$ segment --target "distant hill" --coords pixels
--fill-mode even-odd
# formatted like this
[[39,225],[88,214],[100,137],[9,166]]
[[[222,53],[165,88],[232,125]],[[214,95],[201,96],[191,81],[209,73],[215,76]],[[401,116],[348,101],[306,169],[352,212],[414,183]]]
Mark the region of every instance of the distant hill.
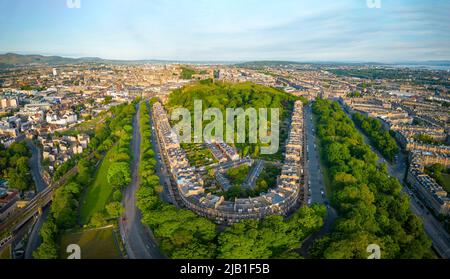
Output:
[[55,56],[30,55],[23,55],[12,53],[8,53],[6,54],[0,55],[0,67],[6,67],[23,66],[35,64],[59,65],[64,64],[74,64],[88,62],[102,62],[106,60],[98,58],[76,58],[78,59]]
[[29,55],[23,55],[12,53],[7,53],[5,54],[0,54],[0,68],[4,68],[20,66],[37,65],[41,64],[44,65],[55,65],[78,64],[87,63],[110,64],[141,64],[170,63],[195,64],[230,64],[233,62],[203,61],[191,61],[169,60],[112,60],[95,57],[70,58],[58,56]]
[[61,65],[80,64],[85,63],[108,64],[133,64],[154,63],[158,63],[163,62],[158,60],[111,60],[94,57],[70,58],[58,56],[29,55],[23,55],[12,53],[8,53],[0,55],[0,68],[4,68],[20,66],[37,65],[41,64],[44,65]]
[[396,64],[406,65],[419,66],[450,66],[450,61],[444,60],[441,61],[437,60],[435,61],[425,61],[419,62],[421,61],[415,62],[397,63]]
[[403,62],[388,63],[372,62],[347,62],[325,61],[304,62],[292,61],[272,61],[250,61],[236,64],[236,66],[246,67],[257,68],[268,66],[276,66],[299,65],[318,65],[322,66],[333,65],[341,65],[358,66],[362,65],[377,66],[395,66],[399,65],[406,66],[435,66],[450,67],[450,61],[425,61]]
[[0,54],[0,68],[4,68],[20,66],[37,65],[41,64],[46,65],[55,65],[76,64],[87,63],[110,64],[136,64],[171,63],[194,64],[232,64],[243,67],[251,67],[258,68],[266,66],[307,65],[378,65],[393,66],[397,65],[412,66],[437,66],[450,67],[450,61],[434,61],[387,63],[367,62],[335,62],[331,61],[313,62],[283,61],[251,61],[238,63],[229,61],[193,61],[171,60],[112,60],[95,57],[70,58],[66,57],[56,56],[30,55],[23,55],[12,53],[8,53],[4,54]]
[[307,63],[296,62],[290,61],[247,61],[249,62],[244,62],[236,64],[236,66],[247,67],[263,67],[267,66],[271,67],[280,66],[292,65],[296,65],[309,64]]

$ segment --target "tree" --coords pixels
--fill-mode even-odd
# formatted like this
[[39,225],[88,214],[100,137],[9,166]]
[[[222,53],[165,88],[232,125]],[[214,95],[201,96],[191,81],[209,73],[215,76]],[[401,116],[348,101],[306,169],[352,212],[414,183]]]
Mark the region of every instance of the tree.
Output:
[[224,232],[220,234],[218,241],[219,243],[218,253],[218,258],[225,259],[266,259],[270,257],[272,253],[268,248],[266,242],[259,238],[258,225],[257,221],[252,220],[250,221],[243,221],[234,225],[230,228],[227,228]]
[[118,218],[123,215],[124,211],[124,209],[120,202],[112,202],[106,205],[106,211],[110,218]]
[[348,149],[345,145],[336,142],[327,146],[325,150],[325,154],[328,162],[331,164],[342,164],[347,160],[350,158],[350,153]]
[[16,154],[20,156],[25,156],[26,158],[29,154],[29,152],[25,143],[21,142],[20,143],[16,142],[13,142],[8,149],[8,152],[11,154]]
[[67,229],[73,226],[77,223],[77,213],[75,209],[78,204],[76,200],[73,199],[73,196],[62,188],[56,190],[55,197],[52,204],[51,211],[52,214],[58,227]]
[[137,207],[142,211],[146,211],[155,209],[159,204],[159,200],[154,191],[151,187],[141,186],[138,190],[136,194],[137,203]]
[[90,168],[90,164],[87,160],[82,158],[82,159],[79,160],[77,164],[78,173],[77,178],[77,182],[84,185],[88,184],[91,174]]
[[93,214],[90,221],[90,225],[97,228],[105,226],[107,223],[106,219],[105,221],[105,216],[104,214],[100,212],[97,212]]
[[171,238],[172,243],[176,246],[181,246],[189,244],[194,238],[192,234],[189,230],[181,229],[177,229],[179,230],[176,230]]
[[44,242],[51,241],[55,239],[57,235],[58,231],[58,229],[55,223],[54,222],[53,218],[49,217],[44,223],[40,231],[40,236],[42,237],[43,241]]
[[33,252],[33,258],[38,259],[57,259],[58,257],[58,248],[54,242],[48,241],[47,242],[43,242],[38,248],[38,249]]
[[[390,176],[385,165],[378,165],[377,157],[363,141],[355,128],[337,103],[319,99],[313,106],[313,111],[318,121],[317,133],[323,151],[321,155],[327,160],[328,174],[332,184],[332,202],[339,214],[331,233],[320,239],[315,241],[311,250],[311,256],[322,258],[368,258],[365,249],[369,243],[378,243],[384,252],[384,258],[419,258],[428,257],[431,245],[424,231],[423,226],[410,217],[414,215],[409,211],[409,198],[401,192],[401,185],[396,178]],[[354,113],[353,119],[369,136],[377,148],[384,147],[389,151],[389,156],[395,154],[396,147],[387,137],[391,135],[383,131],[381,122]],[[346,155],[346,149],[351,152]]]
[[193,241],[184,247],[175,249],[171,256],[171,258],[176,259],[211,259],[215,258],[216,252],[216,247],[215,245],[211,243],[207,244],[202,244],[197,242],[197,241]]
[[358,125],[370,139],[380,153],[389,160],[393,160],[395,155],[399,152],[398,146],[395,140],[390,133],[383,128],[380,121],[363,115],[359,113],[355,113],[352,118],[356,125]]
[[23,156],[16,161],[16,170],[18,173],[26,175],[29,171],[28,158]]
[[130,170],[128,163],[124,162],[115,162],[110,165],[110,166],[108,170],[107,177],[109,183],[115,188],[124,186],[130,183],[131,179]]
[[122,199],[122,192],[119,190],[115,190],[113,193],[112,197],[113,201],[115,201],[120,202]]
[[16,189],[22,191],[27,190],[29,187],[29,185],[26,177],[22,174],[11,168],[9,172],[8,177],[9,187],[13,189]]

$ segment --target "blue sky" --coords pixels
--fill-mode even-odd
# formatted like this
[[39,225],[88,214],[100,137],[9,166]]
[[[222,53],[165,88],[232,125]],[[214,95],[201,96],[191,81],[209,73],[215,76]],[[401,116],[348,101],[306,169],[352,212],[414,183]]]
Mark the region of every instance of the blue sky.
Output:
[[81,8],[68,8],[65,0],[0,0],[0,53],[13,52],[28,54],[59,55],[72,57],[91,56],[114,59],[161,59],[219,61],[268,60],[320,61],[371,61],[390,62],[432,60],[450,60],[450,0],[419,1],[415,0],[381,0],[381,8],[369,8],[366,0],[271,0],[81,0]]

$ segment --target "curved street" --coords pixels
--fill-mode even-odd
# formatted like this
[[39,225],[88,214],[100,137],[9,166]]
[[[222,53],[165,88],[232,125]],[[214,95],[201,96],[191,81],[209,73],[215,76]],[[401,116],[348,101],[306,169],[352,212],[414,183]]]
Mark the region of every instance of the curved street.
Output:
[[42,176],[42,167],[41,162],[42,162],[40,149],[36,145],[33,141],[27,140],[26,141],[27,145],[30,150],[32,154],[32,155],[29,161],[29,164],[32,176],[36,186],[36,192],[38,193],[42,191],[48,186]]
[[[41,154],[40,150],[33,141],[27,140],[26,142],[32,154],[29,163],[32,176],[36,186],[36,192],[38,193],[44,190],[48,185],[45,181],[42,176]],[[33,226],[28,239],[25,250],[25,259],[32,259],[32,255],[33,251],[39,247],[40,243],[40,237],[39,233],[42,226],[48,214],[49,210],[47,206],[44,210],[42,215],[38,215]]]

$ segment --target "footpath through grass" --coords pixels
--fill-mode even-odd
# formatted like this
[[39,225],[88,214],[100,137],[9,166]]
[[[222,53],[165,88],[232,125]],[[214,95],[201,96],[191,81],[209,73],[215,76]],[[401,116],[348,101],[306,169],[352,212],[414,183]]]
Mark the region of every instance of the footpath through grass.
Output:
[[94,213],[98,212],[104,209],[111,195],[113,189],[109,184],[107,180],[107,175],[109,167],[111,163],[111,158],[115,149],[113,148],[109,151],[108,151],[99,168],[96,174],[95,180],[88,188],[85,194],[81,205],[80,216],[80,220],[82,224],[87,224]]
[[71,244],[76,244],[80,246],[81,250],[81,259],[121,259],[121,254],[117,242],[113,226],[104,227],[104,228],[85,230],[86,231],[73,232],[65,234],[61,237],[60,254],[60,258],[64,259],[68,257],[68,253],[66,251],[67,246]]

